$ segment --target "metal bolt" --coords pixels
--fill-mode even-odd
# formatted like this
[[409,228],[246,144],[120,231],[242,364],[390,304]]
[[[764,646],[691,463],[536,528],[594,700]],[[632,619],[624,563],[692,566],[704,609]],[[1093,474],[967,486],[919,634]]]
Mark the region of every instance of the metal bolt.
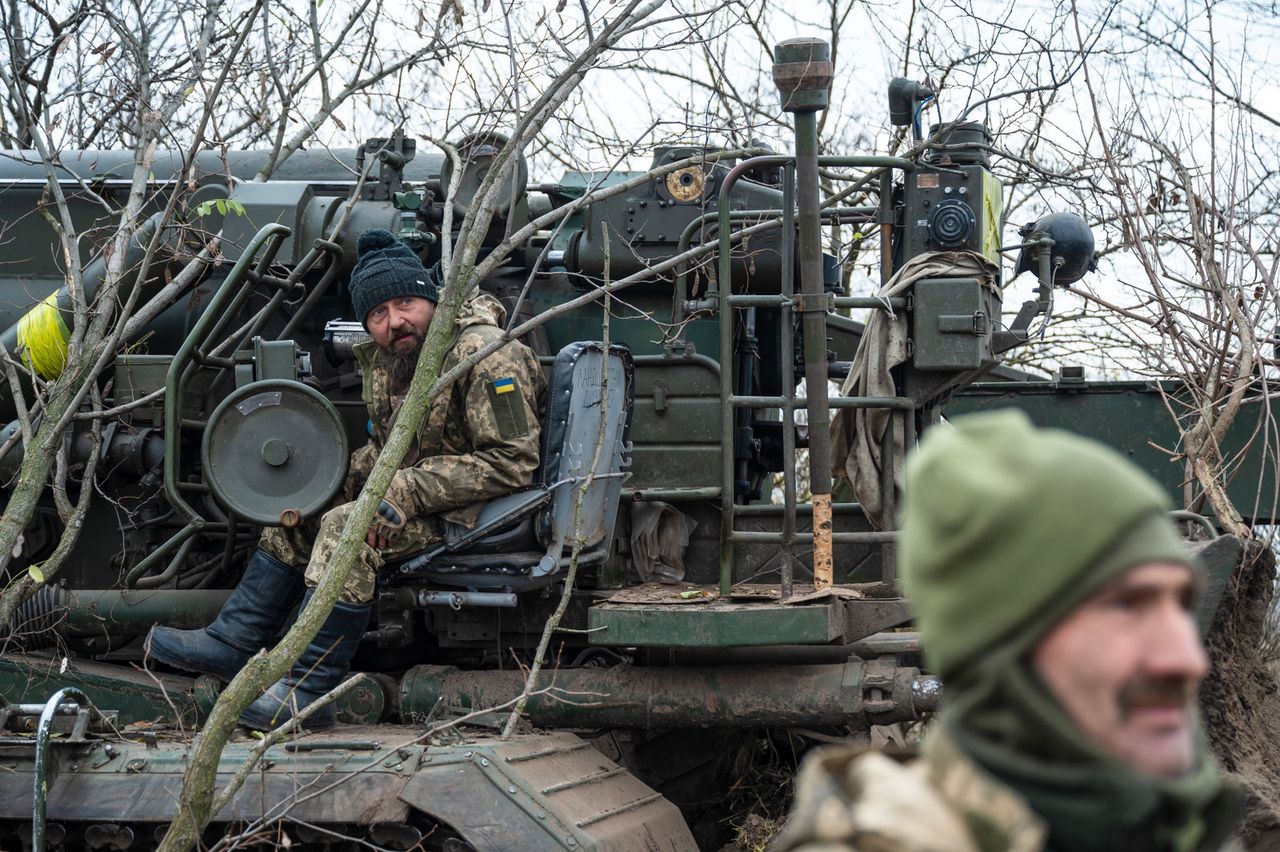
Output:
[[566,837],[566,845],[572,847],[576,846],[576,840],[572,837]]
[[489,760],[485,758],[481,758],[479,762],[482,767],[486,767],[490,765]]
[[949,186],[948,186],[943,189],[944,194],[950,194],[953,192],[953,188]]
[[509,786],[508,788],[508,792],[512,794],[516,794],[518,789],[514,786]]
[[470,758],[473,756],[473,752],[469,751],[464,753],[464,758]]

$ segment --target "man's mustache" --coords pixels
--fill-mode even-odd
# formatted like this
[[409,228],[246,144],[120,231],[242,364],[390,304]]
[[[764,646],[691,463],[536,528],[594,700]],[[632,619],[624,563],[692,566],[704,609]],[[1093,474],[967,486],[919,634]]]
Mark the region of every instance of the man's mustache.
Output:
[[419,346],[424,342],[425,336],[417,332],[411,328],[395,331],[392,336],[392,343],[396,343],[405,339],[413,339]]
[[1131,680],[1123,686],[1119,694],[1119,705],[1122,718],[1128,717],[1134,710],[1149,707],[1189,706],[1195,697],[1198,685],[1194,680],[1176,676],[1154,678],[1138,677]]

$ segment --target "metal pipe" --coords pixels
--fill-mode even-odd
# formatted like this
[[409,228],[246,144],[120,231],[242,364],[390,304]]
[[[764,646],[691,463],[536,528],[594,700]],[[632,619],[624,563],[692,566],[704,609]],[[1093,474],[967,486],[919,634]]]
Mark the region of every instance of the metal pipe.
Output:
[[[823,282],[819,202],[817,113],[825,104],[812,108],[806,104],[804,109],[793,109],[796,140],[796,201],[798,209],[798,248],[801,291],[805,300],[802,313],[809,442],[809,472],[811,501],[813,505],[813,570],[815,588],[829,588],[833,581],[833,559],[831,535],[831,506],[832,478],[830,444],[830,410],[827,391],[827,347]],[[795,44],[797,51],[803,50],[816,62],[828,61],[830,54],[829,45],[811,39],[807,45]],[[780,46],[775,51],[778,60],[797,61]]]
[[[35,743],[35,763],[33,777],[33,803],[32,848],[34,852],[41,852],[45,849],[46,817],[48,786],[48,745],[55,716],[79,714],[83,708],[90,709],[92,705],[84,693],[73,687],[67,687],[58,691],[46,702],[39,718]],[[66,698],[73,699],[74,703],[63,704]]]
[[[886,298],[833,296],[831,300],[835,308],[905,310],[909,301],[904,297],[890,297]],[[794,307],[794,301],[791,296],[777,295],[735,294],[729,297],[730,304],[735,307]]]
[[[737,507],[737,514],[744,517],[757,516],[771,516],[784,513],[786,509],[785,504],[750,504]],[[841,502],[832,504],[833,515],[850,514],[858,515],[861,511],[861,504],[854,502]],[[812,504],[797,504],[793,510],[797,513],[808,513],[812,511]]]
[[141,577],[134,578],[132,584],[127,584],[129,588],[146,589],[156,589],[166,584],[176,576],[197,540],[194,533],[187,535],[164,571],[155,576]]
[[[737,366],[735,373],[735,382],[741,394],[751,394],[755,365],[759,355],[758,340],[756,336],[757,308],[746,308],[743,314],[743,321],[736,348]],[[735,410],[735,431],[732,441],[735,451],[735,496],[741,493],[749,498],[750,488],[749,473],[750,461],[753,455],[752,448],[753,435],[751,427],[751,411],[746,409]]]
[[794,416],[795,378],[793,299],[795,290],[794,273],[794,241],[790,238],[795,232],[795,206],[793,202],[795,187],[795,166],[787,166],[783,176],[783,192],[786,203],[783,222],[784,233],[788,238],[783,240],[783,279],[781,283],[781,297],[787,300],[780,307],[779,319],[782,381],[785,401],[782,409],[783,473],[783,498],[782,539],[780,551],[780,599],[785,600],[792,596],[794,583],[794,547],[796,528],[797,485],[794,461],[796,457]]
[[317,283],[276,338],[280,340],[290,339],[299,324],[306,319],[337,277],[342,264],[343,252],[340,245],[331,241],[317,238],[314,242],[314,250],[324,250],[330,254],[330,263]]
[[[884,408],[904,410],[914,410],[916,404],[914,400],[904,397],[849,397],[837,396],[828,398],[828,406],[836,408]],[[747,396],[733,395],[728,398],[731,407],[766,408],[781,408],[787,403],[783,396]],[[808,397],[795,397],[794,406],[800,407],[808,402]]]
[[669,502],[690,501],[716,499],[721,496],[721,489],[715,485],[707,487],[698,487],[663,489],[658,488],[629,491],[624,491],[623,495],[636,502],[652,502],[656,501]]
[[1210,540],[1218,538],[1220,534],[1209,518],[1195,512],[1187,510],[1174,510],[1169,512],[1170,517],[1174,520],[1195,523],[1201,526],[1206,532]]
[[[897,540],[898,532],[893,530],[885,531],[839,532],[827,532],[833,542],[838,543],[891,543]],[[732,535],[734,541],[740,543],[783,543],[783,537],[781,532],[733,530]],[[795,542],[808,543],[813,542],[813,533],[797,533],[793,534]]]
[[[929,693],[915,685],[923,677],[915,667],[854,660],[840,664],[810,665],[675,667],[618,666],[610,668],[559,668],[547,692],[530,696],[525,710],[534,726],[579,728],[632,727],[644,729],[710,727],[725,728],[847,725],[860,728],[917,718]],[[462,671],[451,666],[421,666],[410,668],[400,682],[400,709],[404,721],[427,719],[438,705],[474,711],[499,706],[519,697],[525,685],[525,674],[517,670]]]
[[873,634],[850,644],[830,645],[789,645],[707,648],[641,648],[641,665],[692,666],[714,666],[737,665],[747,666],[821,664],[843,664],[853,656],[865,659],[888,655],[919,654],[921,649],[919,634],[913,631],[888,631]]
[[135,588],[137,583],[152,567],[166,557],[173,549],[186,546],[187,541],[200,532],[202,526],[195,523],[189,523],[173,536],[159,546],[135,565],[127,574],[125,580],[125,588]]
[[[896,529],[896,489],[895,473],[897,461],[894,455],[896,412],[889,411],[880,448],[881,460],[880,481],[882,517],[882,527],[886,529]],[[884,543],[881,549],[881,581],[887,586],[892,587],[896,581],[896,555],[894,541]]]
[[56,586],[47,586],[17,609],[11,624],[20,639],[51,631],[62,637],[85,637],[102,636],[105,632],[141,635],[156,624],[187,629],[204,627],[214,620],[230,594],[228,590],[154,590],[142,592],[118,589],[106,590],[71,590]]
[[882,287],[890,281],[893,273],[892,260],[892,230],[894,218],[892,204],[892,172],[887,170],[880,175],[879,214],[880,246],[880,283]]
[[514,608],[517,604],[517,596],[513,593],[491,592],[423,590],[418,593],[418,606],[444,605],[456,610],[464,606],[508,608]]

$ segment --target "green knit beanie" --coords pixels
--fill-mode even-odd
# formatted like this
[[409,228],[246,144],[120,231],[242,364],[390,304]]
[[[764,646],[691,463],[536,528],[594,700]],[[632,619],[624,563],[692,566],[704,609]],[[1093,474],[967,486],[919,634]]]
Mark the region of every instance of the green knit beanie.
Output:
[[357,261],[350,277],[350,291],[356,315],[367,328],[367,315],[376,306],[388,300],[402,296],[416,296],[425,298],[434,303],[438,301],[437,275],[434,270],[427,270],[413,250],[385,229],[368,229],[361,234],[357,243]]
[[929,667],[944,679],[962,676],[987,653],[1013,642],[1025,650],[1071,609],[1112,578],[1143,562],[1164,561],[1194,565],[1168,514],[1172,501],[1158,484],[1115,451],[1093,441],[1059,430],[1034,428],[1022,411],[1005,410],[958,418],[930,431],[907,463],[899,564],[906,594],[912,603]]

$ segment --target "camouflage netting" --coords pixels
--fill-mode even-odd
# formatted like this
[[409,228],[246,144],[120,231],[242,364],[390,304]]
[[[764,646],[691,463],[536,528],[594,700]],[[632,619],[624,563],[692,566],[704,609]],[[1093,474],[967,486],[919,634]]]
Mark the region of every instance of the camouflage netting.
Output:
[[1246,546],[1242,568],[1236,572],[1225,594],[1207,643],[1214,670],[1201,689],[1205,725],[1214,750],[1225,770],[1248,790],[1249,799],[1241,837],[1248,850],[1280,850],[1280,695],[1276,678],[1259,652],[1272,599],[1276,558],[1268,546],[1252,543]]

